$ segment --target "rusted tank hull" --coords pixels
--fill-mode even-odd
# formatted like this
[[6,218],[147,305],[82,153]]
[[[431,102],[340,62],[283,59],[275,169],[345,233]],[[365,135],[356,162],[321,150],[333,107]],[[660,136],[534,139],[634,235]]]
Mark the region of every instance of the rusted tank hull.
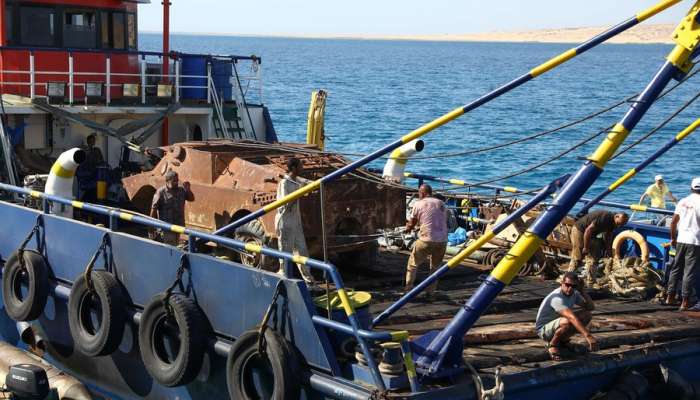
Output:
[[[186,204],[186,226],[213,232],[246,214],[259,209],[275,200],[278,182],[284,177],[286,160],[293,156],[301,159],[303,166],[302,177],[309,179],[316,179],[346,164],[346,160],[339,156],[326,153],[314,153],[306,146],[278,145],[218,141],[187,143],[165,147],[165,156],[152,170],[122,179],[124,187],[134,207],[140,212],[148,213],[156,189],[165,184],[164,175],[169,170],[177,171],[181,182],[189,181],[195,200]],[[378,230],[402,225],[405,221],[405,190],[384,184],[378,176],[363,172],[323,186],[323,226],[321,215],[321,197],[319,191],[299,200],[304,230],[311,255],[318,257],[323,254],[322,235],[325,226],[327,248],[330,255],[376,248],[373,236]],[[274,245],[277,236],[274,225],[274,212],[259,219],[266,235],[265,244]]]

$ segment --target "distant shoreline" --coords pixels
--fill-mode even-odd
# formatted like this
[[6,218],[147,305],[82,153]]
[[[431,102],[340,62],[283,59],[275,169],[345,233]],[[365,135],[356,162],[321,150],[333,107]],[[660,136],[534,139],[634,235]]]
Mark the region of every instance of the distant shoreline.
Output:
[[[285,34],[254,34],[173,32],[174,35],[213,36],[265,37],[274,38],[327,39],[362,40],[428,41],[451,42],[505,42],[528,43],[576,43],[583,42],[603,31],[608,27],[582,27],[578,28],[545,29],[517,32],[495,32],[468,34],[420,35],[368,35],[346,34],[329,35]],[[675,28],[674,24],[653,24],[651,25],[639,25],[620,35],[609,40],[608,43],[629,44],[665,44],[672,43],[671,34]],[[146,31],[142,33],[159,34],[161,32],[152,32]]]

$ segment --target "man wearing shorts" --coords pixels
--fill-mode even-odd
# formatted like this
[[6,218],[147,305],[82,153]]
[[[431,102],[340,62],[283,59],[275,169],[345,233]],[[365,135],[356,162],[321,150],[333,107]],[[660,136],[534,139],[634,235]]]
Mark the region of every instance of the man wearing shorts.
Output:
[[[593,301],[584,289],[577,275],[572,272],[566,272],[562,279],[561,286],[549,294],[542,302],[536,318],[536,331],[539,337],[546,342],[550,357],[555,361],[561,361],[560,347],[571,348],[570,339],[578,331],[585,338],[588,343],[590,351],[595,351],[597,347],[597,342],[590,332],[588,328],[592,318],[591,312],[594,308]],[[573,311],[574,306],[579,306],[583,309]]]

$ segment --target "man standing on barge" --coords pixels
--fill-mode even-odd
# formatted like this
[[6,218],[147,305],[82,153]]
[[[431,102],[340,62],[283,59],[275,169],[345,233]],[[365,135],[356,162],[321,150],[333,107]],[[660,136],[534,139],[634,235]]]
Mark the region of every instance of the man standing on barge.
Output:
[[[405,285],[405,291],[412,290],[416,277],[418,267],[428,259],[431,272],[440,266],[445,254],[448,236],[447,221],[447,209],[442,201],[432,196],[432,189],[430,185],[422,184],[418,192],[419,200],[414,204],[411,217],[406,226],[406,231],[411,232],[414,228],[419,227],[419,237],[414,246],[408,262]],[[429,297],[436,290],[437,282],[426,289],[426,293]]]
[[[675,304],[678,282],[682,279],[682,287],[681,291],[682,301],[679,310],[683,311],[689,308],[691,298],[694,294],[694,290],[697,272],[700,267],[700,177],[691,180],[691,194],[680,201],[676,207],[670,228],[672,245],[676,250],[676,256],[670,273],[667,291],[668,295],[667,304]],[[695,305],[694,309],[699,307]]]
[[[275,217],[275,227],[278,238],[279,250],[284,252],[296,254],[301,256],[308,257],[308,253],[298,200],[296,200],[278,208]],[[310,182],[310,181],[300,176],[302,168],[301,162],[298,158],[292,157],[287,160],[287,173],[278,185],[277,192],[277,201],[283,198]],[[308,267],[304,265],[298,264],[298,269],[304,281],[309,285],[314,285],[314,280]],[[283,273],[285,260],[280,259],[280,271],[278,272]]]
[[[594,304],[575,272],[566,272],[562,278],[561,286],[550,293],[541,304],[536,319],[536,331],[538,336],[547,343],[547,348],[552,361],[561,361],[560,347],[564,347],[576,353],[576,349],[570,342],[571,337],[578,331],[587,340],[590,351],[596,351],[598,346],[597,341],[590,332],[588,327],[592,319],[591,312],[595,309]],[[582,306],[579,310],[573,311],[574,306]]]
[[[168,223],[181,226],[185,226],[185,201],[194,201],[194,196],[190,189],[190,182],[184,182],[181,188],[179,185],[179,175],[174,171],[171,170],[165,173],[165,185],[157,190],[153,198],[150,216],[161,220]],[[162,236],[163,242],[170,245],[177,246],[179,242],[179,233],[168,231],[163,231]]]

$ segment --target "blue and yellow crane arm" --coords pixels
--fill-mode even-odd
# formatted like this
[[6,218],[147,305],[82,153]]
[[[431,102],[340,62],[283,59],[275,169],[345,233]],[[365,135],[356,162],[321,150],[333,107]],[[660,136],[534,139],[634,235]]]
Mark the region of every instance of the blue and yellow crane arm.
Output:
[[420,127],[378,150],[355,161],[279,199],[213,232],[218,235],[241,226],[318,189],[323,184],[337,179],[389,153],[397,148],[434,130],[487,103],[539,76],[555,68],[613,37],[681,2],[681,0],[665,0],[616,25],[587,41],[548,60],[521,76],[461,107],[457,108],[446,114]]
[[605,166],[617,150],[671,80],[687,73],[692,67],[691,56],[700,42],[700,25],[697,20],[700,1],[697,1],[673,33],[676,44],[661,67],[646,87],[632,104],[626,114],[610,131],[604,140],[588,159],[566,183],[553,202],[520,237],[501,261],[443,330],[430,332],[417,340],[421,353],[415,364],[424,375],[434,375],[445,366],[459,365],[462,361],[463,337],[497,296],[517,275],[522,266],[531,258],[552,231],[570,211],[601,174]]
[[[601,200],[624,184],[652,163],[657,159],[690,135],[700,126],[700,118],[696,120],[670,140],[653,154],[628,171],[605,190],[585,204],[579,212],[577,216],[582,216],[588,212],[590,208],[601,202]],[[634,209],[637,211],[646,211],[648,207],[640,205]]]

